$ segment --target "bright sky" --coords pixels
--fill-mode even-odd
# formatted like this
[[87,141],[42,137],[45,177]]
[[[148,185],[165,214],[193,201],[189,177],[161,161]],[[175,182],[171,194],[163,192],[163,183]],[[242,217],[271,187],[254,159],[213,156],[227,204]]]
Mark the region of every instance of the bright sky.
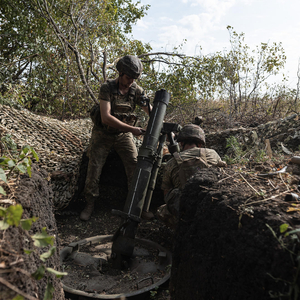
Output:
[[[178,46],[186,38],[187,42],[183,49],[183,53],[190,55],[200,54],[200,45],[202,49],[201,53],[204,55],[230,48],[228,32],[226,28],[228,25],[232,26],[237,33],[245,32],[245,43],[253,49],[262,42],[271,44],[282,42],[285,53],[287,57],[287,61],[283,72],[289,77],[289,88],[296,88],[297,78],[298,63],[300,56],[300,0],[140,0],[143,5],[147,4],[151,5],[146,17],[139,21],[133,29],[133,37],[146,43],[150,43],[154,51],[171,51],[174,46]],[[278,78],[273,81],[279,81],[282,77]]]

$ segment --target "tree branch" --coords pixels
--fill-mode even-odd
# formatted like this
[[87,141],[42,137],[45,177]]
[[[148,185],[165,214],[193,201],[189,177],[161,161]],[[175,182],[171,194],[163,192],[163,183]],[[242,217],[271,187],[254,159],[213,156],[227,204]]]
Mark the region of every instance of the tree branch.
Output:
[[46,12],[46,16],[44,15],[45,19],[51,24],[58,38],[66,44],[70,50],[74,53],[80,77],[84,85],[92,99],[96,104],[100,104],[87,82],[81,62],[80,55],[76,45],[78,36],[78,29],[73,19],[72,12],[71,15],[71,19],[73,23],[73,25],[75,29],[75,44],[73,45],[68,41],[55,22],[52,17],[49,11],[47,4],[45,0],[43,0],[44,5]]

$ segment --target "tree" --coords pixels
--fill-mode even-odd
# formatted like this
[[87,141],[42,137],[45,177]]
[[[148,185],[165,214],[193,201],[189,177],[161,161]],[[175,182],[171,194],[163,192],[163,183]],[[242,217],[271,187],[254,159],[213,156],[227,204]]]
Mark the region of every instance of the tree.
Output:
[[[83,105],[88,105],[88,97],[92,98],[94,102],[97,102],[96,92],[100,83],[106,80],[107,76],[111,76],[114,71],[109,68],[117,58],[133,50],[142,52],[149,48],[145,48],[139,42],[131,41],[127,36],[135,22],[145,14],[149,6],[140,6],[140,2],[133,3],[129,0],[90,0],[64,1],[28,0],[17,2],[12,6],[9,1],[5,0],[5,7],[1,8],[1,21],[13,30],[19,23],[30,24],[32,19],[39,29],[34,31],[32,43],[27,45],[29,50],[33,51],[31,44],[39,45],[38,52],[28,69],[28,55],[20,54],[12,45],[8,58],[10,63],[15,66],[16,61],[22,59],[24,63],[23,71],[19,74],[26,86],[28,99],[28,94],[33,96],[26,101],[33,105],[32,97],[37,98],[40,109],[43,105],[49,107],[56,101],[55,106],[68,106],[69,110],[76,112],[80,111]],[[31,26],[21,28],[16,31],[23,34]],[[1,69],[5,70],[5,62],[1,63]],[[17,81],[8,80],[12,85]],[[8,78],[3,75],[2,82]],[[6,46],[1,44],[2,49]]]
[[[245,37],[244,33],[239,34],[235,32],[231,26],[227,27],[230,37],[231,50],[228,52],[220,55],[220,60],[223,79],[222,87],[227,91],[230,102],[231,112],[236,115],[239,113],[244,114],[247,110],[251,99],[255,99],[262,91],[261,89],[263,84],[267,84],[267,80],[270,76],[278,74],[279,70],[284,67],[286,61],[286,57],[281,43],[274,43],[270,46],[266,43],[261,43],[256,49],[249,53],[250,47],[243,42]],[[255,102],[252,102],[252,106],[255,107]]]

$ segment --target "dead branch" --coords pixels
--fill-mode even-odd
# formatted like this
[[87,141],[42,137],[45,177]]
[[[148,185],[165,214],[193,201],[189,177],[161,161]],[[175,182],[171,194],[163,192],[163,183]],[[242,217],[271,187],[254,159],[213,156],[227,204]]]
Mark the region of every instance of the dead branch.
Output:
[[16,287],[4,279],[5,278],[0,277],[0,282],[6,286],[8,288],[12,290],[18,294],[22,296],[27,299],[32,300],[38,300],[38,298],[33,297],[27,294]]

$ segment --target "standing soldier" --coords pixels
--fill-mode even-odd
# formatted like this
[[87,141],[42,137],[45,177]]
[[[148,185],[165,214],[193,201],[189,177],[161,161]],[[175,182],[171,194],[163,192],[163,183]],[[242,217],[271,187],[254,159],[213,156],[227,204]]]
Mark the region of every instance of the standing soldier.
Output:
[[88,153],[89,161],[85,186],[84,193],[86,201],[86,206],[80,215],[80,219],[85,221],[89,220],[94,209],[94,203],[99,197],[99,185],[101,172],[111,148],[114,148],[121,158],[125,168],[128,184],[129,185],[132,178],[137,161],[137,150],[132,135],[138,136],[143,134],[144,130],[140,127],[134,127],[137,119],[133,113],[137,104],[149,115],[149,110],[151,107],[145,100],[144,90],[136,84],[135,79],[139,78],[143,69],[140,59],[131,55],[126,55],[118,61],[116,67],[119,73],[118,78],[108,81],[101,85],[99,97],[100,105],[95,107],[91,112],[91,116],[94,124]]

